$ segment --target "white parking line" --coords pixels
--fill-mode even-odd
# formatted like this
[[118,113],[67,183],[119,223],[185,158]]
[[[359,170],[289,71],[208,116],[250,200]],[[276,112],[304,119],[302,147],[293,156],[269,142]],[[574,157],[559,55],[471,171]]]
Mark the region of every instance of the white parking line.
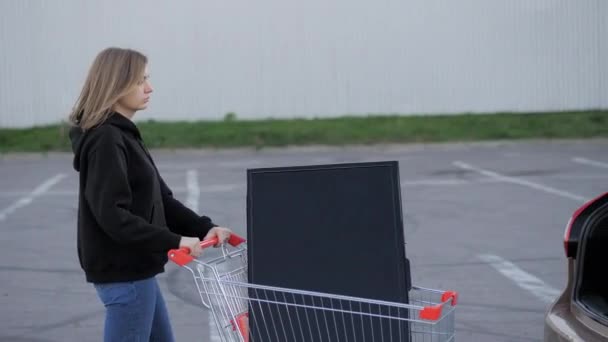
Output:
[[38,197],[46,192],[53,186],[67,175],[60,173],[49,179],[44,182],[37,187],[30,193],[19,199],[14,203],[8,207],[5,208],[0,211],[0,221],[4,221],[8,215],[12,213],[18,209],[25,206],[29,204],[37,197]]
[[186,206],[194,211],[198,211],[200,194],[200,189],[198,183],[198,172],[194,169],[189,169],[186,174],[187,193]]
[[232,161],[219,162],[215,163],[215,165],[223,168],[237,168],[241,169],[252,168],[256,167],[262,164],[261,161],[257,160],[251,160],[242,159],[238,160]]
[[488,183],[493,183],[502,182],[501,180],[493,179],[485,179],[472,180],[454,179],[425,179],[410,181],[401,181],[401,187],[403,188],[407,187],[424,186],[455,186],[475,184]]
[[577,157],[572,159],[573,162],[581,164],[593,166],[595,167],[606,168],[608,169],[608,163],[601,162],[593,160],[592,160],[585,158]]
[[[186,174],[186,185],[187,193],[186,206],[193,210],[193,211],[197,212],[199,207],[200,189],[198,182],[198,172],[194,169],[189,169]],[[221,341],[217,332],[217,328],[215,327],[214,320],[208,318],[207,323],[208,321],[209,340],[213,342]]]
[[204,186],[201,188],[201,192],[208,193],[228,192],[236,190],[243,186],[244,185],[236,184],[215,184],[217,185],[212,185]]
[[162,172],[160,173],[182,171],[194,168],[196,168],[200,167],[200,163],[158,163],[156,164],[157,168]]
[[462,169],[473,171],[494,179],[500,180],[506,182],[520,185],[524,186],[548,193],[567,198],[580,202],[584,202],[586,201],[585,197],[575,194],[554,188],[537,183],[514,177],[506,176],[493,171],[487,170],[465,163],[461,161],[456,161],[452,164]]
[[512,281],[521,288],[529,292],[542,301],[547,304],[552,302],[560,293],[560,291],[548,285],[540,279],[529,273],[521,269],[512,263],[498,256],[489,254],[478,255],[479,259],[493,267],[500,273]]
[[[9,198],[26,196],[30,194],[32,192],[28,191],[4,191],[0,192],[0,198]],[[74,196],[78,194],[78,192],[74,191],[48,191],[43,194],[46,196]]]

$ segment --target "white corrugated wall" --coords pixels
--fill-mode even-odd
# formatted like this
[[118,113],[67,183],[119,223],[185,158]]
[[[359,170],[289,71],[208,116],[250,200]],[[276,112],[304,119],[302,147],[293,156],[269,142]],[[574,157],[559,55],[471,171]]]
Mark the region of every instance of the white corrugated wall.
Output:
[[598,69],[600,87],[599,85],[598,95],[601,108],[608,108],[608,1],[603,1],[599,0],[597,5],[598,9],[597,17],[598,33],[597,37],[598,39]]
[[608,107],[608,6],[606,0],[374,0],[228,0],[136,1],[114,0],[94,1],[72,0],[0,0],[0,127],[19,127],[56,122],[65,118],[76,98],[90,64],[96,53],[107,46],[135,47],[148,55],[155,93],[147,111],[137,114],[139,119],[218,119],[228,112],[236,112],[239,118],[336,116],[345,114],[394,113],[406,114],[584,109]]

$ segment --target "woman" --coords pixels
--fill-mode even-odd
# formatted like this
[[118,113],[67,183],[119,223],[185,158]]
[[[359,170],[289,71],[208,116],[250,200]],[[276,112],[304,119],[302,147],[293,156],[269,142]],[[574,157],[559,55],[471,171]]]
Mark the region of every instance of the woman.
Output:
[[70,116],[73,126],[69,132],[74,154],[73,166],[80,176],[77,244],[79,260],[88,282],[93,283],[100,299],[106,308],[104,341],[173,341],[173,335],[164,300],[154,276],[164,271],[168,250],[180,247],[189,247],[193,256],[201,254],[200,239],[215,237],[222,243],[230,236],[230,229],[216,226],[210,218],[196,214],[174,198],[171,191],[160,175],[142,140],[139,130],[132,120],[137,111],[146,109],[153,89],[150,84],[146,57],[137,51],[117,48],[109,48],[102,51],[93,62],[79,98]]

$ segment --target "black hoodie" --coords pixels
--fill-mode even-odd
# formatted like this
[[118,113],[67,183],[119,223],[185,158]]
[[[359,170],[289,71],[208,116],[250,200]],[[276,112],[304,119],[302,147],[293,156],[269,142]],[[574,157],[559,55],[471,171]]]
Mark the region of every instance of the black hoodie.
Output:
[[178,247],[181,236],[197,237],[202,239],[215,224],[207,217],[198,215],[174,198],[171,191],[163,180],[142,141],[139,130],[131,120],[115,112],[102,124],[83,133],[79,127],[72,127],[69,134],[74,154],[73,168],[80,173],[77,244],[79,260],[89,282],[97,283],[139,280],[153,276],[164,271],[168,250]]

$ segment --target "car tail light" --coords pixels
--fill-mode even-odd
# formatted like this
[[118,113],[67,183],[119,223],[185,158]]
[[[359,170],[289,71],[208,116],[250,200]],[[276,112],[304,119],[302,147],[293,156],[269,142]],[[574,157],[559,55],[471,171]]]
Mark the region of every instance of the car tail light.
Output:
[[585,210],[597,202],[602,199],[607,199],[608,193],[605,193],[585,203],[574,212],[571,217],[568,221],[565,231],[564,236],[564,249],[566,257],[576,257],[576,250],[579,236],[581,232],[582,226],[586,218],[592,210]]
[[570,236],[572,229],[572,224],[574,221],[574,214],[568,221],[568,223],[567,223],[564,235],[564,250],[566,257],[569,257],[568,249],[568,245],[570,240]]

